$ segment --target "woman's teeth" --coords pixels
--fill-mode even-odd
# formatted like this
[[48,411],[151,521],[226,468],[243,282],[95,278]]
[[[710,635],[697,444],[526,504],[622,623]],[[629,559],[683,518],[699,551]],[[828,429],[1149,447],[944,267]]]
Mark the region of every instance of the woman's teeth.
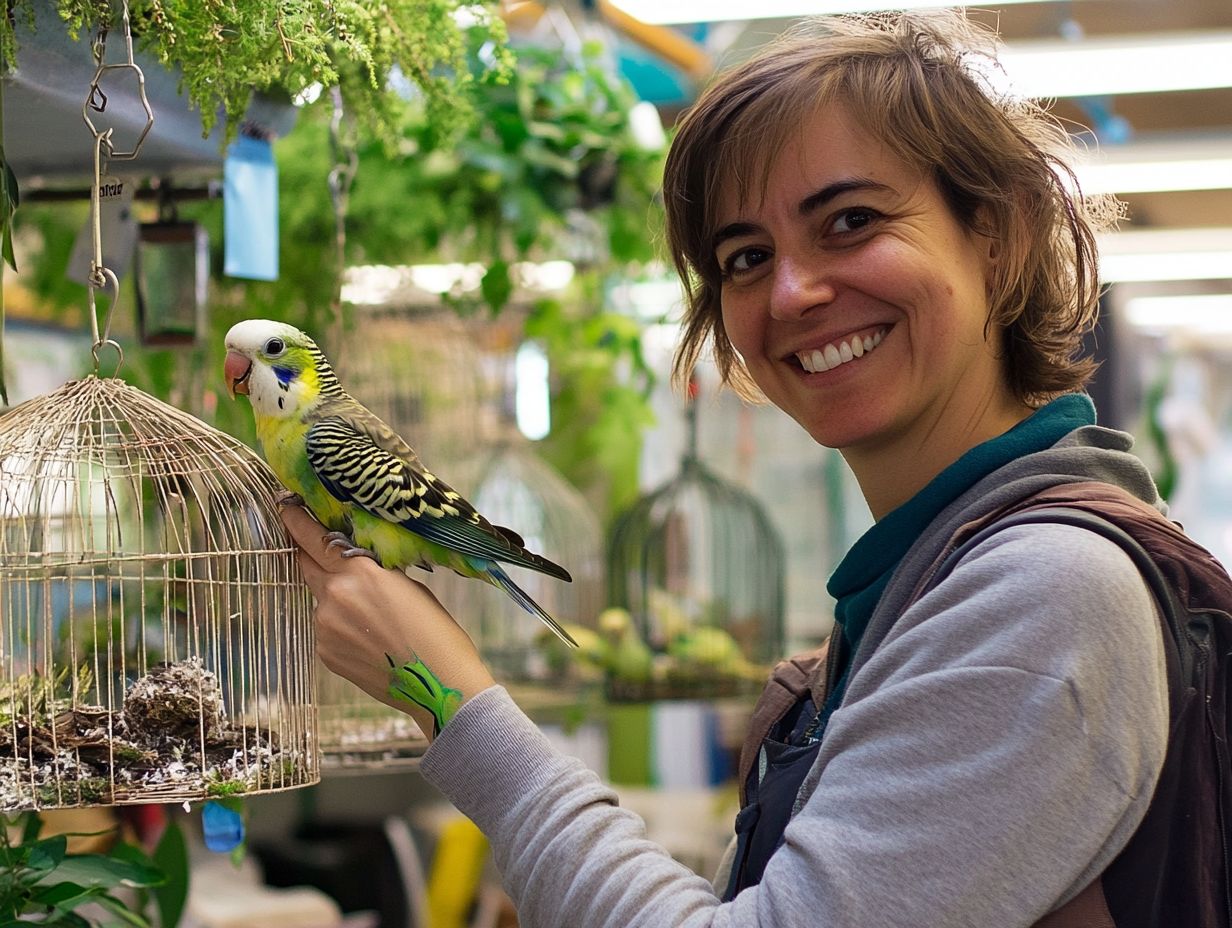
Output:
[[849,341],[827,344],[822,349],[797,352],[797,358],[804,370],[810,373],[823,372],[863,356],[880,344],[886,331],[886,328],[879,328],[872,336],[852,336]]

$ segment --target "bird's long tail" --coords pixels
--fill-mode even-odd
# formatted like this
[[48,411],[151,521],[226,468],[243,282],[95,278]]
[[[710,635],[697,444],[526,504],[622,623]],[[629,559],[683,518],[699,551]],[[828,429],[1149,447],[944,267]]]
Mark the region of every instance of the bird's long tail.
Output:
[[541,607],[506,574],[498,564],[490,563],[486,568],[486,572],[494,584],[503,590],[526,611],[536,616],[562,640],[571,647],[577,648],[578,644],[560,624]]

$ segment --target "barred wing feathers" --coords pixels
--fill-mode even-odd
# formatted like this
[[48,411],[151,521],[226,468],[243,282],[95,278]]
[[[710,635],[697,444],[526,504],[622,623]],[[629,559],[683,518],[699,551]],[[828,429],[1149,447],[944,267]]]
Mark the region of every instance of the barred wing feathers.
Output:
[[492,525],[457,492],[423,468],[412,449],[375,416],[359,407],[366,416],[326,415],[310,427],[305,444],[310,465],[327,490],[338,499],[465,555],[526,567],[566,581],[572,579],[565,569],[525,549],[522,538],[510,529]]

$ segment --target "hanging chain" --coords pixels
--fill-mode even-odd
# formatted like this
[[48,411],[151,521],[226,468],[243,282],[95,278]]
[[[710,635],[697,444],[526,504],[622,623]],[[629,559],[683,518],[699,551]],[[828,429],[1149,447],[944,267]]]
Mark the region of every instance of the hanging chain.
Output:
[[[118,190],[104,189],[105,168],[111,160],[135,160],[153,124],[153,113],[146,94],[144,74],[134,60],[129,12],[127,0],[121,0],[126,60],[121,63],[109,65],[105,62],[109,25],[101,24],[91,46],[96,69],[82,111],[83,119],[94,136],[93,181],[91,192],[91,219],[92,253],[88,278],[88,302],[93,342],[91,350],[96,376],[99,371],[101,347],[110,345],[118,354],[117,371],[123,362],[123,351],[120,345],[110,337],[110,329],[119,295],[119,283],[116,274],[103,264],[102,241],[101,202],[104,196],[118,195]],[[100,114],[106,111],[108,99],[100,84],[107,71],[130,70],[136,74],[139,98],[146,114],[146,122],[131,151],[124,152],[116,151],[112,141],[113,127],[101,131],[90,118],[90,110]],[[111,301],[100,333],[95,291],[104,287],[111,291]]]
[[358,154],[354,126],[346,124],[342,95],[339,87],[331,88],[332,111],[329,136],[334,165],[328,176],[328,180],[335,221],[335,255],[338,280],[331,305],[333,336],[331,342],[336,362],[343,347],[343,320],[341,290],[345,271],[346,218],[348,210],[350,189],[358,168]]

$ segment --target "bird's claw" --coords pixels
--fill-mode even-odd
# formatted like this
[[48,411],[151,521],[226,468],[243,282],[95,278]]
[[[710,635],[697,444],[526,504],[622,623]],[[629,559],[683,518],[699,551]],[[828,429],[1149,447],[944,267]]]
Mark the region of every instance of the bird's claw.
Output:
[[334,531],[323,536],[327,542],[327,547],[336,547],[341,549],[340,553],[343,558],[360,557],[368,557],[379,562],[377,555],[371,550],[355,545],[351,538],[342,532]]
[[292,491],[283,489],[275,495],[274,500],[275,505],[279,507],[292,506],[297,506],[304,507],[305,504],[302,496]]

